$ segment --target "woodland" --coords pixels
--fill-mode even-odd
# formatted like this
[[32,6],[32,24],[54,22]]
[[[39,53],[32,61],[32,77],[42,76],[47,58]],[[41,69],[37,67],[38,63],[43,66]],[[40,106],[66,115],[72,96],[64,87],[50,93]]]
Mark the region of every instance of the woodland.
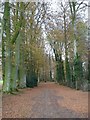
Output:
[[57,3],[57,9],[53,8],[52,2],[12,2],[8,0],[8,2],[2,2],[0,6],[1,6],[0,11],[0,29],[2,38],[1,42],[2,60],[2,78],[3,82],[2,91],[5,93],[12,93],[15,91],[19,91],[19,89],[28,87],[32,88],[36,86],[41,82],[45,82],[49,81],[51,82],[55,82],[61,85],[67,86],[74,89],[79,90],[88,91],[90,82],[90,45],[89,41],[90,31],[89,33],[90,27],[88,23],[88,2],[82,1],[74,1],[76,2],[71,1],[65,2],[61,1]]

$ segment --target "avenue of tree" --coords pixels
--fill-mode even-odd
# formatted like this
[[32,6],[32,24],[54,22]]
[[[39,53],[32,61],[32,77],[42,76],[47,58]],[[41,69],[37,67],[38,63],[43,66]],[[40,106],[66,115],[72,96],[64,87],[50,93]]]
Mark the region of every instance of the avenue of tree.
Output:
[[60,84],[65,85],[72,88],[79,89],[88,89],[88,83],[90,83],[90,53],[89,42],[88,38],[89,32],[88,21],[85,16],[85,12],[88,8],[88,7],[87,3],[82,1],[78,2],[71,2],[69,1],[65,3],[63,2],[59,2],[58,5],[58,9],[57,11],[53,11],[51,7],[52,3],[40,2],[5,2],[1,4],[2,10],[1,14],[3,15],[0,20],[2,24],[2,62],[3,92],[8,92],[12,93],[14,91],[18,91],[19,88],[32,87],[37,86],[39,81],[54,81]]

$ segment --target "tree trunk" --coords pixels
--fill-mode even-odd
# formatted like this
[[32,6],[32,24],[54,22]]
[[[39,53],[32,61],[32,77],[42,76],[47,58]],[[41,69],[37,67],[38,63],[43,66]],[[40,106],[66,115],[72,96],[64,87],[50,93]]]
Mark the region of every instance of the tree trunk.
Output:
[[6,50],[5,63],[5,76],[3,84],[3,91],[6,92],[10,92],[10,86],[11,72],[11,46],[10,33],[10,11],[9,2],[5,2],[4,13],[4,17],[6,18],[4,18],[6,21],[5,31],[6,33]]

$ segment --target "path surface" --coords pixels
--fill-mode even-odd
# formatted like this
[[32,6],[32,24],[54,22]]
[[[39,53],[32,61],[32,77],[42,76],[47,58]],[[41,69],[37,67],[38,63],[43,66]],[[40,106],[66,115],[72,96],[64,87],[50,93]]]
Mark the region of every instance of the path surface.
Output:
[[3,117],[6,118],[11,118],[9,117],[16,118],[26,118],[24,117],[31,118],[84,118],[88,117],[88,94],[87,92],[77,91],[73,89],[71,89],[67,87],[58,85],[54,83],[52,83],[46,82],[48,83],[43,83],[39,84],[39,86],[35,88],[31,89],[30,88],[22,90],[22,91],[20,94],[16,95],[3,95]]

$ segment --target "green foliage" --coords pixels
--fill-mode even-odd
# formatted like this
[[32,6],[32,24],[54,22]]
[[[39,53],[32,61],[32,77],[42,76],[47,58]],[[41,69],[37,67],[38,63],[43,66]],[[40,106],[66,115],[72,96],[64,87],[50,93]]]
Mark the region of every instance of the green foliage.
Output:
[[66,76],[67,84],[70,88],[71,84],[71,73],[70,64],[67,57],[66,58],[65,62],[66,66]]
[[32,88],[35,86],[37,86],[37,82],[38,82],[36,73],[35,72],[32,67],[27,73],[26,80],[26,86]]
[[78,54],[77,52],[75,59],[74,60],[74,75],[76,83],[76,89],[80,89],[82,81],[83,76],[83,72],[82,63],[79,55]]
[[60,55],[60,60],[59,58],[56,62],[56,79],[58,83],[62,84],[64,80],[64,71],[63,62],[61,58],[61,57]]

